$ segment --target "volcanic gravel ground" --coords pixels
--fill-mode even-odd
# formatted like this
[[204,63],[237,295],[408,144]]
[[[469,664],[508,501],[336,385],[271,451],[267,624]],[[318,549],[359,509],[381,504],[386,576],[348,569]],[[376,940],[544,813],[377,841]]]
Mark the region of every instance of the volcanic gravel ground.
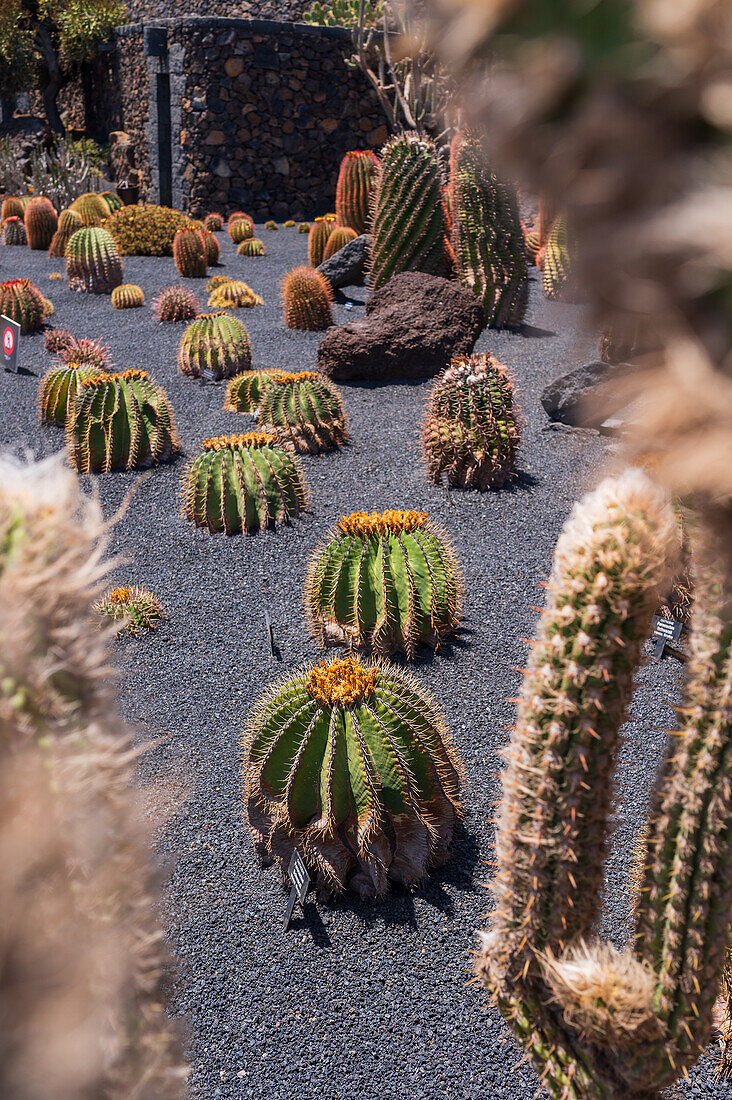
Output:
[[[169,610],[170,620],[149,637],[116,641],[122,712],[143,738],[166,735],[168,740],[144,760],[140,778],[187,802],[159,832],[159,854],[169,876],[163,919],[179,963],[173,991],[173,1013],[189,1018],[190,1097],[259,1097],[269,1100],[430,1100],[534,1096],[538,1081],[483,991],[467,983],[475,933],[491,903],[484,884],[490,873],[492,809],[504,745],[527,649],[521,638],[532,637],[557,535],[574,501],[596,483],[607,460],[607,443],[593,433],[549,425],[539,401],[541,389],[551,378],[595,357],[595,335],[582,334],[579,308],[546,302],[534,276],[528,329],[521,335],[485,331],[476,349],[494,351],[515,376],[525,419],[518,478],[514,486],[492,493],[449,493],[428,483],[420,461],[419,425],[429,384],[342,387],[352,439],[339,453],[302,459],[311,491],[310,512],[291,526],[252,536],[212,536],[181,519],[179,487],[185,461],[157,468],[140,486],[114,534],[114,549],[132,561],[113,575],[149,587]],[[269,683],[322,656],[305,633],[301,597],[307,559],[333,523],[345,512],[387,508],[420,508],[448,531],[465,573],[464,627],[454,645],[417,662],[415,672],[444,708],[466,769],[465,824],[449,864],[410,893],[396,892],[378,902],[345,898],[329,908],[309,902],[288,933],[282,929],[286,895],[276,868],[260,868],[243,820],[240,787],[240,732],[254,700]],[[158,325],[148,309],[154,293],[179,280],[171,258],[125,258],[124,279],[142,286],[147,304],[137,311],[114,311],[108,297],[77,294],[47,276],[64,265],[26,248],[1,248],[2,277],[29,276],[56,305],[52,323],[108,343],[118,368],[145,368],[169,391],[186,455],[198,454],[204,436],[249,429],[251,418],[223,412],[224,385],[201,384],[179,375],[175,356],[184,325]],[[608,867],[607,931],[620,943],[628,908],[627,855],[642,818],[676,697],[677,668],[670,659],[643,667],[626,736],[617,806],[617,840]],[[251,333],[255,366],[313,369],[320,335],[291,331],[283,325],[278,285],[289,266],[305,261],[307,237],[294,229],[269,232],[256,227],[267,248],[266,258],[240,258],[223,232],[221,272],[243,278],[265,299],[264,307],[235,311]],[[50,363],[38,333],[21,340],[22,375],[0,374],[3,448],[45,456],[63,447],[62,431],[37,425],[37,382]],[[730,1086],[713,1082],[711,1056],[678,1091],[682,1096],[732,1096]],[[107,516],[112,515],[137,476],[117,473],[94,478]],[[353,290],[351,311],[340,300],[333,311],[338,324],[362,315],[363,290]],[[271,614],[279,656],[270,656],[264,610]],[[183,280],[206,304],[204,280]]]

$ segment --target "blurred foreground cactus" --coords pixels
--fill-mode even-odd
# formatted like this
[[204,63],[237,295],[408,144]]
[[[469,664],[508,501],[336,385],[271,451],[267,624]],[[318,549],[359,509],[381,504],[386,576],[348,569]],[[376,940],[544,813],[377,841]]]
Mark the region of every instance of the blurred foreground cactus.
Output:
[[378,175],[379,163],[377,156],[371,151],[354,150],[346,153],[341,162],[336,189],[336,216],[339,226],[352,228],[357,236],[368,231],[370,215],[370,201]]
[[392,882],[407,886],[422,879],[429,868],[446,864],[455,825],[461,816],[460,797],[461,768],[441,712],[412,676],[385,664],[371,665],[349,657],[302,671],[271,687],[254,709],[244,735],[244,768],[248,819],[257,850],[266,861],[276,860],[285,871],[293,851],[298,849],[320,893],[327,897],[349,889],[369,897],[385,894]]
[[297,452],[314,454],[340,447],[348,438],[347,419],[340,392],[335,385],[319,373],[310,371],[293,372],[271,371],[261,381],[258,423],[276,430],[282,440],[287,440]]

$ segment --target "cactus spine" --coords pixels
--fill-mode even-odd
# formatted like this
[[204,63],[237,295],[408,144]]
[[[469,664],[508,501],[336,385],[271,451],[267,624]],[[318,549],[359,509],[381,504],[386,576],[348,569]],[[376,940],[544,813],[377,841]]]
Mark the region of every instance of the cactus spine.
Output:
[[431,141],[405,134],[394,138],[384,147],[379,178],[375,189],[371,227],[371,285],[374,290],[382,286],[394,275],[404,271],[421,271],[444,277],[449,268],[448,220],[444,203],[436,150]]
[[94,294],[109,294],[114,288],[122,283],[122,263],[113,238],[106,230],[99,228],[82,228],[71,236],[66,247],[66,270],[70,288]]
[[369,222],[370,200],[378,176],[379,160],[372,151],[350,151],[345,154],[340,166],[336,190],[336,217],[339,225],[352,228],[357,236],[367,232]]
[[24,211],[24,220],[29,249],[34,250],[47,250],[50,245],[56,231],[58,223],[57,213],[50,200],[42,196],[31,198]]
[[321,645],[331,643],[362,647],[384,656],[401,649],[412,660],[418,644],[437,648],[442,639],[454,632],[458,626],[461,583],[456,558],[443,533],[432,525],[425,514],[413,511],[387,511],[382,514],[355,513],[341,518],[312,558],[307,575],[305,599],[310,628]]
[[185,278],[205,278],[207,265],[205,244],[202,233],[198,229],[188,226],[177,231],[173,239],[173,257],[176,268],[181,276]]
[[185,516],[198,526],[207,528],[211,533],[224,532],[228,535],[265,528],[277,522],[285,523],[302,511],[305,506],[307,491],[298,463],[280,445],[276,435],[262,432],[253,432],[204,440],[204,452],[191,463],[184,478]]
[[218,264],[220,256],[220,247],[218,241],[212,231],[204,229],[200,230],[203,241],[205,258],[207,266],[214,266]]
[[264,244],[260,239],[254,238],[250,238],[242,241],[237,248],[237,254],[242,256],[255,257],[264,256],[266,251]]
[[435,704],[411,676],[386,664],[366,665],[350,657],[304,670],[270,688],[254,708],[243,738],[248,819],[258,853],[270,860],[276,858],[286,870],[293,850],[298,849],[321,894],[327,897],[349,889],[370,897],[385,894],[392,882],[408,885],[421,880],[429,868],[446,864],[455,823],[460,817],[460,767],[444,719]]
[[327,215],[323,217],[316,217],[312,226],[309,230],[308,251],[308,258],[310,266],[317,267],[322,263],[324,251],[327,241],[335,227],[335,216]]
[[252,360],[250,339],[246,328],[235,318],[223,312],[201,314],[189,325],[182,338],[178,355],[178,365],[182,373],[190,377],[199,377],[217,381],[250,369]]
[[42,327],[45,317],[45,299],[31,281],[27,279],[15,279],[0,283],[0,313],[19,324],[22,334],[34,331]]
[[333,294],[329,283],[320,273],[303,265],[290,270],[282,282],[282,294],[284,313],[284,320],[287,327],[311,331],[324,330],[333,324],[331,305]]
[[347,244],[356,238],[357,234],[354,229],[347,227],[337,226],[331,234],[326,243],[323,255],[323,261],[328,260]]
[[161,603],[152,593],[141,587],[126,585],[109,591],[92,604],[92,609],[101,615],[110,618],[114,621],[124,623],[126,632],[131,635],[136,635],[142,632],[156,629],[162,619],[167,615]]
[[524,236],[519,217],[515,193],[508,184],[500,180],[485,165],[479,143],[469,136],[459,133],[453,138],[452,215],[452,244],[457,260],[460,280],[480,299],[487,324],[492,327],[515,327],[522,323],[527,306],[529,289]]
[[240,244],[241,242],[254,236],[254,224],[250,218],[245,214],[235,218],[229,222],[228,230],[230,238],[236,244]]
[[97,372],[93,368],[72,360],[60,364],[49,371],[42,380],[39,389],[38,400],[41,423],[64,426],[69,408],[73,408],[76,396],[83,381]]
[[199,314],[200,304],[193,292],[183,287],[177,286],[171,286],[161,291],[151,303],[151,309],[159,322],[170,323],[192,320]]
[[26,231],[23,219],[17,216],[11,216],[2,223],[2,239],[4,244],[10,246],[25,246],[28,244]]
[[309,233],[311,228],[310,224],[306,222],[300,222],[297,227],[297,232],[301,234]]
[[64,258],[68,241],[75,232],[82,227],[81,219],[75,211],[70,209],[60,212],[57,228],[48,248],[48,254],[50,258]]
[[208,301],[209,307],[214,309],[251,308],[264,304],[263,299],[252,290],[244,281],[228,279],[211,291]]
[[270,382],[273,374],[278,373],[270,369],[244,371],[236,375],[227,383],[226,396],[224,406],[225,411],[240,413],[253,413],[258,409],[265,389]]
[[285,439],[300,453],[318,453],[341,446],[347,440],[347,420],[339,390],[327,379],[316,372],[305,371],[293,373],[273,371],[265,377],[260,391],[259,422],[278,431],[280,438]]
[[144,294],[141,288],[134,284],[123,284],[113,289],[111,297],[111,302],[114,309],[121,309],[138,308],[143,306],[144,302]]

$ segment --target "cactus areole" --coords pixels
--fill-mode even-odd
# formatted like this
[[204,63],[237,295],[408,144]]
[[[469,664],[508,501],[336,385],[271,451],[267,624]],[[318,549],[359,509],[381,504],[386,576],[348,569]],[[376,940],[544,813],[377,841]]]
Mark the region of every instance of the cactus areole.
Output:
[[460,816],[460,767],[441,714],[412,677],[385,664],[363,664],[352,656],[304,670],[268,691],[255,708],[244,737],[247,813],[257,849],[266,859],[277,859],[285,870],[294,849],[299,851],[321,894],[327,896],[352,888],[363,896],[383,895],[393,881],[407,885],[421,879],[429,868],[446,863],[455,822]]

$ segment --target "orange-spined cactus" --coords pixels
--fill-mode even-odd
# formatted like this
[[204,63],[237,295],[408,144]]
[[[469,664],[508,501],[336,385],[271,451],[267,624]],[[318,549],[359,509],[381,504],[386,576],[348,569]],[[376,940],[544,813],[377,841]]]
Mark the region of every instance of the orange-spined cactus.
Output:
[[173,239],[173,258],[177,269],[181,276],[187,278],[205,278],[207,263],[206,252],[203,235],[199,230],[193,227],[185,227],[176,233]]
[[316,268],[322,261],[325,248],[328,239],[335,227],[335,216],[330,215],[323,217],[317,217],[309,231],[308,250],[308,257],[310,265]]
[[34,250],[48,250],[57,228],[58,220],[56,211],[49,199],[42,196],[31,198],[25,210],[24,219],[29,249]]
[[282,291],[285,323],[289,328],[316,331],[325,329],[333,324],[331,305],[332,291],[326,279],[312,268],[302,265],[290,271],[283,280]]
[[68,242],[73,234],[82,227],[82,222],[80,217],[74,210],[68,209],[62,211],[58,219],[57,228],[48,247],[48,254],[50,258],[64,258]]
[[29,279],[15,279],[0,283],[0,313],[19,324],[22,334],[34,331],[42,327],[45,317],[45,304],[43,296]]
[[323,261],[328,260],[347,244],[356,239],[357,235],[356,231],[350,227],[338,226],[334,230],[329,237],[326,243],[323,255]]
[[336,215],[339,225],[352,228],[358,235],[366,232],[368,227],[371,194],[378,174],[379,162],[373,151],[350,151],[345,154],[340,167],[336,190]]

